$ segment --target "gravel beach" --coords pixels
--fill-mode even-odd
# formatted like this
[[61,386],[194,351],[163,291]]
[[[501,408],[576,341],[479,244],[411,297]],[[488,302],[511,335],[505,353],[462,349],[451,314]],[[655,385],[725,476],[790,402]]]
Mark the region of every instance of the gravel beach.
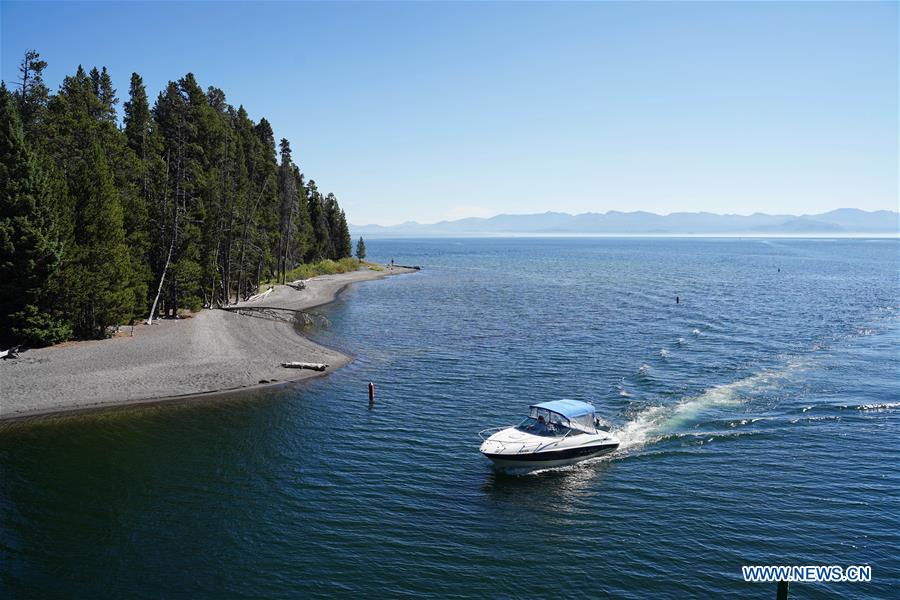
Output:
[[[24,352],[16,359],[0,361],[0,420],[88,409],[235,390],[309,378],[324,374],[316,371],[282,368],[281,363],[287,361],[328,363],[327,373],[350,362],[349,356],[315,343],[298,333],[291,323],[218,310],[204,310],[189,318],[157,321],[152,326],[138,325],[130,337],[130,327],[125,327],[118,336],[106,340],[75,342]],[[238,305],[248,307],[270,307],[305,310],[331,302],[341,290],[351,283],[411,272],[411,269],[395,268],[391,271],[358,270],[354,272],[320,276],[307,281],[306,288],[299,291],[287,286],[278,286],[264,298]]]

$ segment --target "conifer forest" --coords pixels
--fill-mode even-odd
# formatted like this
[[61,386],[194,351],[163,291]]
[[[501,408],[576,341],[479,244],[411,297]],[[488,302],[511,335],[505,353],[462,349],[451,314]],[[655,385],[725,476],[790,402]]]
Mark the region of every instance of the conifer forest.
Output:
[[345,215],[333,193],[324,193],[299,169],[288,139],[276,140],[270,123],[264,117],[254,123],[243,106],[229,103],[223,90],[209,85],[205,90],[191,73],[168,83],[152,102],[140,74],[132,73],[126,99],[122,103],[106,68],[77,69],[52,93],[42,77],[47,64],[36,51],[28,51],[21,62],[18,80],[0,85],[0,343],[40,346],[67,340],[106,337],[111,327],[142,319],[179,316],[179,311],[225,306],[255,294],[263,282],[284,282],[291,270],[303,264],[351,258],[352,243]]

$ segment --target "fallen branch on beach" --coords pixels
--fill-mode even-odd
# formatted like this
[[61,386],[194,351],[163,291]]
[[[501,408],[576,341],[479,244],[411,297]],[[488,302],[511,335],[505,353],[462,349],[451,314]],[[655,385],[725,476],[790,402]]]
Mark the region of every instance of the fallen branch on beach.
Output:
[[325,371],[329,365],[322,363],[291,362],[284,362],[281,366],[285,368],[306,369],[318,371]]
[[314,326],[325,327],[329,327],[331,323],[325,316],[306,312],[301,310],[275,307],[258,306],[254,307],[246,306],[233,306],[229,307],[222,307],[221,310],[251,317],[296,324],[302,327],[309,327]]
[[271,287],[264,292],[252,296],[245,301],[248,302],[252,302],[263,299],[269,295],[273,290],[274,288]]

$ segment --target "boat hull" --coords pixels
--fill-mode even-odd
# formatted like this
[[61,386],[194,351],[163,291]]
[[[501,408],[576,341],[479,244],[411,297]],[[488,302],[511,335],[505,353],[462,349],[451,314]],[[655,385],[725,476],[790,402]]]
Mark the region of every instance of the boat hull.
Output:
[[540,452],[512,453],[493,453],[481,452],[484,456],[492,461],[497,468],[510,469],[524,469],[528,470],[550,468],[571,465],[587,459],[599,457],[612,452],[618,448],[618,443],[594,445]]

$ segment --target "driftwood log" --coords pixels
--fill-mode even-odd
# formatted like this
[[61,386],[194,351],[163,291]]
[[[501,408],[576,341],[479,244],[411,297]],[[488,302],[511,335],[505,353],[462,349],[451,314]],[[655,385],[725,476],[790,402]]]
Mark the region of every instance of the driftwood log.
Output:
[[287,368],[302,369],[306,369],[318,371],[325,371],[329,365],[322,363],[292,362],[284,362],[281,367]]
[[302,327],[308,327],[313,326],[326,327],[330,327],[330,322],[325,316],[294,309],[260,306],[227,306],[220,309],[245,316],[297,324]]
[[266,298],[273,290],[275,288],[271,287],[263,292],[252,296],[245,301],[247,302],[252,302]]

